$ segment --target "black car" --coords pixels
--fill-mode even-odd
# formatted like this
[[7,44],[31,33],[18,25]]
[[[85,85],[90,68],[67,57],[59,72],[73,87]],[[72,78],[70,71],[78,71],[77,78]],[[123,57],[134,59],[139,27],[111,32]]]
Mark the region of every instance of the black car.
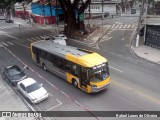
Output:
[[4,21],[7,23],[13,23],[13,20],[7,19]]
[[131,14],[136,14],[136,9],[134,8],[131,9]]
[[18,82],[26,78],[27,77],[23,71],[16,65],[12,65],[12,66],[5,67],[2,72],[2,76],[8,83],[12,85],[16,85],[17,83]]

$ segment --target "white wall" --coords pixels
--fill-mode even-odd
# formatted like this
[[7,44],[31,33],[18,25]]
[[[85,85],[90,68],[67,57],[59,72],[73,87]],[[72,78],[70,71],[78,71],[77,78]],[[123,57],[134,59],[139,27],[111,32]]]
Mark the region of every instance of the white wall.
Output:
[[[103,11],[104,9],[104,13],[107,12],[109,12],[111,14],[116,14],[116,4],[104,4]],[[100,4],[91,4],[90,8],[90,12],[93,13],[102,13],[102,5]],[[89,7],[86,11],[87,14],[88,12]]]

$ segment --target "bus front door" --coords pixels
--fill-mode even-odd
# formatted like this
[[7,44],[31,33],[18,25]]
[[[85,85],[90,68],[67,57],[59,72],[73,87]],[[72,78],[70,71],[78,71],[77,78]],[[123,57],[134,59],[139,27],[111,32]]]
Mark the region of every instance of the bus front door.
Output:
[[81,70],[80,78],[82,79],[80,79],[81,83],[81,87],[87,89],[88,80],[87,79],[87,69],[82,67]]

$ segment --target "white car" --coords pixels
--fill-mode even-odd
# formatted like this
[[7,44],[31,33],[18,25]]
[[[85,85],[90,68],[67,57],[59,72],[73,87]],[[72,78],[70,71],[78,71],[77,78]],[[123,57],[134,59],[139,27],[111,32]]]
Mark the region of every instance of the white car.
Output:
[[2,15],[0,15],[0,20],[5,20],[5,17]]
[[58,44],[66,46],[67,44],[66,45],[66,40],[62,39],[56,39],[51,41],[53,41],[53,42]]
[[60,39],[67,40],[67,37],[63,34],[59,34],[54,36],[53,35],[53,39]]
[[42,36],[41,35],[40,40],[52,40],[51,37],[47,36]]
[[23,80],[19,82],[18,82],[17,86],[18,88],[21,92],[22,93],[33,103],[38,103],[48,98],[48,96],[49,96],[47,91],[42,87],[42,84],[38,84],[34,79],[30,78],[27,78]]

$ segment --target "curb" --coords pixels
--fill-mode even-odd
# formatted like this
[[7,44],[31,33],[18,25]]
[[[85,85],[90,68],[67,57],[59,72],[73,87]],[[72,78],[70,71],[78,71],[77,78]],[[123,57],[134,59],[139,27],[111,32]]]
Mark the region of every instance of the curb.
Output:
[[134,38],[133,40],[134,36],[136,36],[135,32],[136,34],[136,27],[135,30],[134,30],[130,40],[130,44],[128,45],[131,47],[129,47],[131,54],[133,54],[139,58],[145,61],[153,63],[153,64],[160,65],[160,63],[154,62],[147,59],[136,54],[136,53],[133,48],[133,44],[132,46],[133,42]]

